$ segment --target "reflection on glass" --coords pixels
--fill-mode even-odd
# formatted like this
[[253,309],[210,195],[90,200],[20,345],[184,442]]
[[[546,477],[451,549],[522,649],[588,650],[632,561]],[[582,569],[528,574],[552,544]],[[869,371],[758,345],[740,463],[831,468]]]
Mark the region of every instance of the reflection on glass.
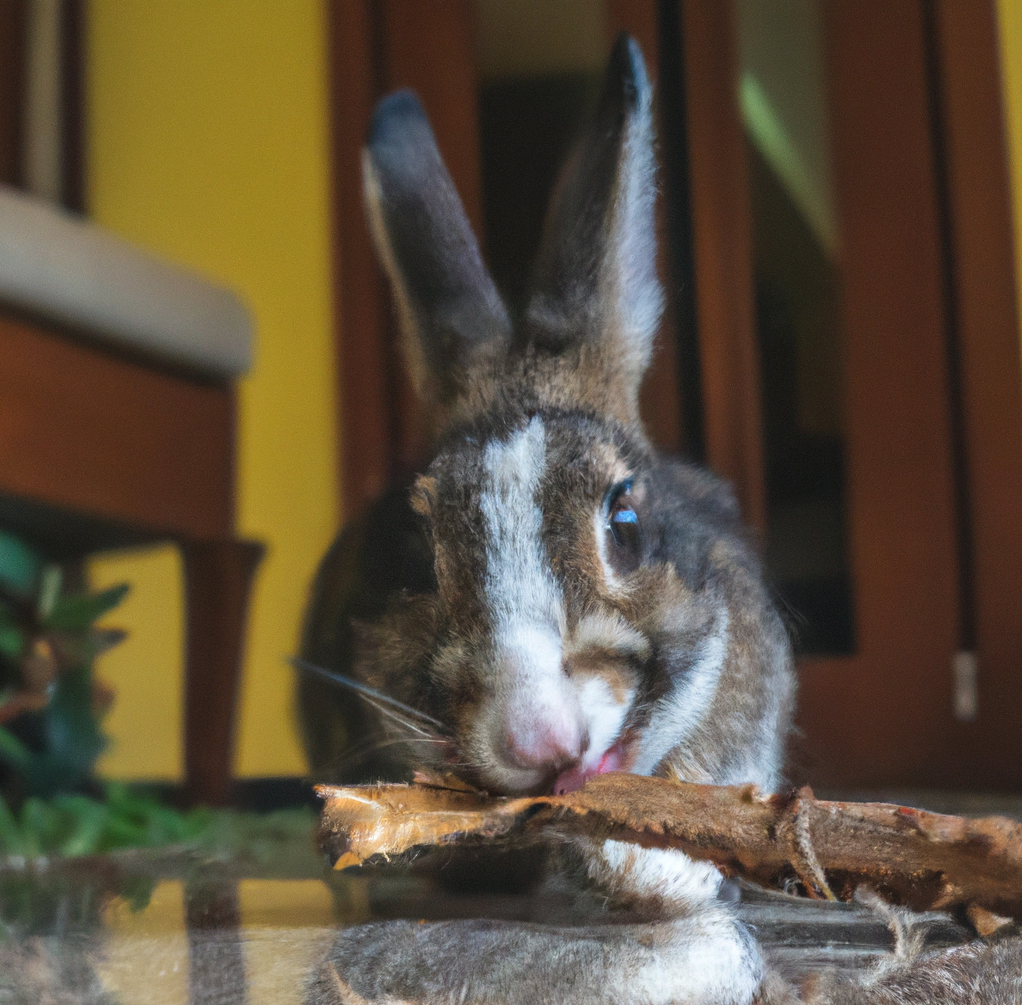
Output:
[[741,61],[739,98],[749,151],[759,346],[761,358],[764,440],[768,506],[767,563],[776,589],[796,617],[799,651],[809,653],[843,653],[854,649],[853,602],[845,524],[843,404],[839,306],[839,243],[831,187],[822,40],[822,6],[818,0],[737,0]]

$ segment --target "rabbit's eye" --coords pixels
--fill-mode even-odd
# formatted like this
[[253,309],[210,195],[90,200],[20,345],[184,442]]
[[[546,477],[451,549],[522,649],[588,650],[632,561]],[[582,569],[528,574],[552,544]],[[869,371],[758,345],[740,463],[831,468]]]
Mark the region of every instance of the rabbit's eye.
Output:
[[608,526],[615,543],[620,548],[630,552],[637,552],[639,544],[639,523],[638,516],[633,506],[631,494],[632,484],[631,480],[627,480],[614,487],[608,495]]

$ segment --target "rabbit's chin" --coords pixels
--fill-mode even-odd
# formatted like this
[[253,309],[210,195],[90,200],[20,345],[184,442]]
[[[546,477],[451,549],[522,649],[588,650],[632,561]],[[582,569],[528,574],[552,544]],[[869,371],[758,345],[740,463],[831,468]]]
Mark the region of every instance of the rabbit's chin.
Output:
[[582,788],[589,779],[604,773],[627,770],[626,748],[624,742],[619,740],[604,752],[600,759],[594,764],[582,764],[574,766],[558,775],[554,782],[553,793],[559,795],[570,793]]

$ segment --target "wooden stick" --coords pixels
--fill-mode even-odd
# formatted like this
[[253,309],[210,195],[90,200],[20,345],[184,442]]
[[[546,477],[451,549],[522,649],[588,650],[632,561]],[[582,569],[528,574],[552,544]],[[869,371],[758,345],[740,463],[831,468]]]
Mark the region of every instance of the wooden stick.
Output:
[[548,832],[632,841],[644,846],[677,848],[694,858],[711,861],[725,871],[767,886],[784,887],[799,879],[811,896],[850,899],[858,885],[869,885],[887,899],[920,910],[976,907],[1022,920],[1022,824],[999,816],[973,820],[886,804],[817,801],[808,787],[787,795],[762,795],[753,787],[723,787],[683,783],[629,774],[608,774],[592,779],[583,789],[567,795],[501,799],[466,788],[445,788],[435,783],[347,788],[319,786],[316,791],[325,799],[320,832],[321,844],[339,870],[379,856],[389,858],[423,846],[539,840]]

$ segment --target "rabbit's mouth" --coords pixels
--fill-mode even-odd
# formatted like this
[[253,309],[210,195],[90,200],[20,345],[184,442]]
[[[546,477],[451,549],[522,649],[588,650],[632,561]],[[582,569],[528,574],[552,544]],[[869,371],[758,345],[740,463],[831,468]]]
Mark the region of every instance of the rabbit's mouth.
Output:
[[553,784],[553,794],[558,795],[566,794],[582,788],[588,780],[598,775],[610,772],[627,770],[629,759],[626,741],[622,738],[607,749],[595,764],[579,764],[558,774]]

